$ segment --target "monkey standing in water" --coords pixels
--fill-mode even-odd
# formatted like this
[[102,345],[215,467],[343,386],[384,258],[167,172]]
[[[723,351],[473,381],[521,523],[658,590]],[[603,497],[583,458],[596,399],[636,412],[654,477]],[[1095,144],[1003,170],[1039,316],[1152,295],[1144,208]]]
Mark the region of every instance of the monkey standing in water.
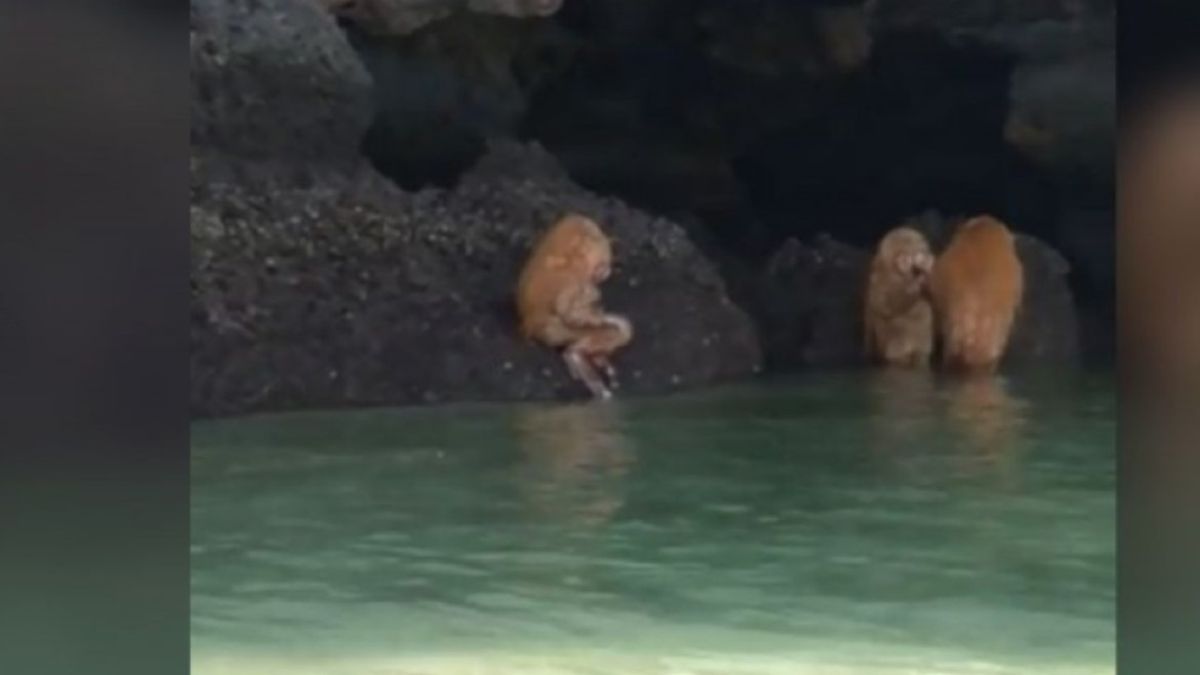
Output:
[[892,230],[881,240],[870,266],[864,311],[865,350],[868,358],[888,365],[918,367],[927,366],[933,349],[933,311],[926,293],[934,259],[925,237],[914,228],[903,226]]
[[616,373],[608,357],[632,340],[632,325],[625,317],[603,312],[600,306],[601,295],[598,286],[610,276],[612,267],[611,243],[595,222],[581,215],[570,214],[557,221],[537,242],[518,280],[516,298],[522,333],[526,338],[562,351],[563,358],[572,377],[580,381],[598,398],[610,398],[616,385]]
[[990,374],[995,371],[1006,350],[1014,319],[1022,300],[1024,281],[1023,267],[1016,253],[1014,237],[1006,225],[991,216],[984,215],[970,219],[960,226],[950,243],[936,260],[930,285],[942,346],[943,363],[949,369]]

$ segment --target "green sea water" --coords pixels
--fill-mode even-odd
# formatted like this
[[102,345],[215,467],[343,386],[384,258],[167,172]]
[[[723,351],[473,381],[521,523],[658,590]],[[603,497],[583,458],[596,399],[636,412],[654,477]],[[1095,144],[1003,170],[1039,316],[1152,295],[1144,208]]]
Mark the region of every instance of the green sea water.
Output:
[[833,374],[732,386],[659,398],[627,398],[608,403],[469,405],[433,408],[292,414],[198,423],[192,429],[192,664],[195,675],[638,674],[879,673],[1111,673],[1115,671],[1115,379],[1107,374],[1072,372],[963,382],[910,373]]

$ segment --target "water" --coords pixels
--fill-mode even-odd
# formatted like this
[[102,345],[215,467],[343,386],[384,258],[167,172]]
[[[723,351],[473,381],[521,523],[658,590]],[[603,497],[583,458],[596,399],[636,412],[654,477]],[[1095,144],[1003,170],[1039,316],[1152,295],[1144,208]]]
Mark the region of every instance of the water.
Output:
[[607,404],[478,406],[286,415],[198,424],[193,428],[192,571],[193,672],[198,675],[605,674],[734,675],[756,673],[1114,673],[1115,382],[1107,375],[1070,374],[966,385],[923,376],[875,374],[823,376]]

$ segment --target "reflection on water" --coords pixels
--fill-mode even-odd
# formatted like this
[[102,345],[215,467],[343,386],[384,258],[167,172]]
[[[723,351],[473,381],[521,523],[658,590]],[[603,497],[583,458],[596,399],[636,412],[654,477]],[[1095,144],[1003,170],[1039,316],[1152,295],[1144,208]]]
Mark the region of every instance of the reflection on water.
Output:
[[935,419],[934,411],[937,404],[935,382],[935,375],[929,370],[905,368],[885,368],[868,375],[868,387],[871,398],[872,408],[868,420],[872,427],[874,444],[883,448],[892,448],[919,441],[929,434]]
[[193,430],[192,574],[193,670],[198,675],[631,673],[1089,673],[1113,672],[1114,446],[1113,383],[1105,376],[970,381],[899,372],[825,376],[608,404],[480,406],[293,415],[199,424]]
[[541,518],[562,519],[582,525],[595,525],[607,521],[620,507],[623,501],[621,481],[636,458],[632,446],[621,430],[620,404],[605,402],[590,402],[580,404],[529,406],[518,409],[514,415],[514,426],[521,450],[528,463],[529,475],[518,484],[534,511]]
[[925,464],[930,446],[944,446],[951,457],[945,459],[945,468],[957,470],[958,474],[995,478],[1010,487],[1016,479],[1025,432],[1027,407],[1022,397],[1012,394],[1005,378],[988,376],[944,377],[927,370],[911,369],[886,369],[872,374],[869,381],[871,445],[880,461],[898,463],[900,469],[912,469],[929,477]]
[[1021,399],[1010,394],[1005,380],[988,376],[965,377],[951,383],[949,393],[949,418],[959,438],[963,440],[963,447],[980,465],[1012,470],[1020,451],[1018,441],[1025,434],[1024,404]]

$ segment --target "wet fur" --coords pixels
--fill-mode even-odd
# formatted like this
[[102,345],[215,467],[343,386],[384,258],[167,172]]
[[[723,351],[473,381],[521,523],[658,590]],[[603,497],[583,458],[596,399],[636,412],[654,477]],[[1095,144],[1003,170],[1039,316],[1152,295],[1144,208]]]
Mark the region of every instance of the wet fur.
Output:
[[1021,303],[1024,290],[1024,271],[1017,254],[1013,235],[1005,224],[990,216],[978,216],[963,223],[935,264],[930,287],[941,345],[943,366],[950,370],[991,373],[996,370],[1006,351],[1013,324]]

